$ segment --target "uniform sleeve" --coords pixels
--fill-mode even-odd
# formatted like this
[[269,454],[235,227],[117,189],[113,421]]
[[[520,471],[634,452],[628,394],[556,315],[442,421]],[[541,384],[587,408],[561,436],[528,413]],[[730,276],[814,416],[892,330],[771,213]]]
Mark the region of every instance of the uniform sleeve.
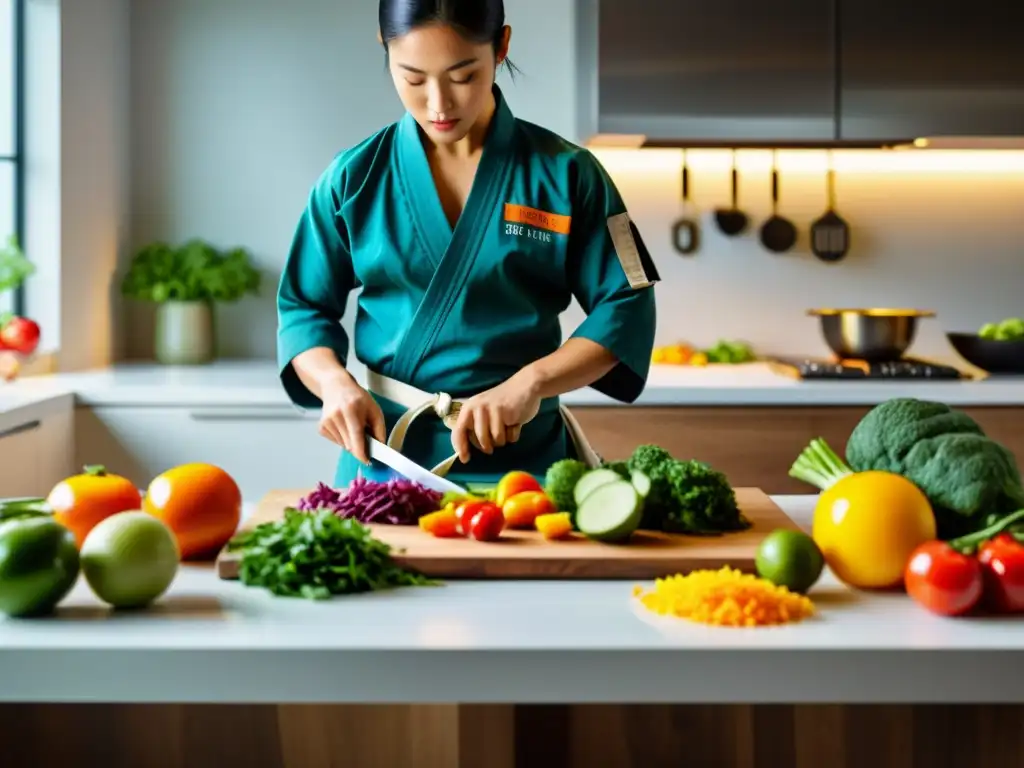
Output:
[[614,354],[619,362],[613,370],[592,385],[595,390],[622,402],[633,402],[643,392],[649,371],[655,336],[656,316],[654,285],[660,278],[638,230],[631,220],[617,189],[605,170],[588,151],[579,160],[569,244],[568,267],[572,291],[587,316],[574,333],[573,337],[587,338],[603,346]]
[[356,285],[344,224],[339,212],[340,200],[336,185],[337,174],[329,170],[317,182],[311,191],[295,231],[279,284],[277,295],[278,330],[277,337],[277,358],[282,384],[293,403],[305,408],[319,407],[322,403],[300,380],[291,363],[296,356],[314,347],[327,347],[333,350],[342,365],[346,365],[349,348],[348,336],[341,324],[349,295]]

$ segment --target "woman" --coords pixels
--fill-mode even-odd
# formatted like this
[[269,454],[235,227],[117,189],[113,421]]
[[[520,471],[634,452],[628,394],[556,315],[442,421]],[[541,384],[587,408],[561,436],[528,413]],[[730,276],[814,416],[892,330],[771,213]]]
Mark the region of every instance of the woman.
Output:
[[[278,357],[284,389],[296,405],[321,408],[320,434],[343,447],[334,485],[345,486],[360,473],[370,477],[366,434],[391,445],[416,462],[461,483],[486,483],[515,468],[541,476],[554,461],[571,456],[598,461],[558,395],[587,385],[620,401],[633,402],[645,385],[654,338],[657,273],[612,181],[591,154],[543,128],[514,118],[494,80],[499,66],[506,65],[510,36],[501,0],[380,0],[380,37],[405,116],[339,154],[314,184],[296,231],[278,291]],[[345,369],[350,342],[340,323],[350,292],[361,287],[355,325],[355,355],[368,367],[367,392]],[[558,317],[575,296],[588,317],[563,345]]]

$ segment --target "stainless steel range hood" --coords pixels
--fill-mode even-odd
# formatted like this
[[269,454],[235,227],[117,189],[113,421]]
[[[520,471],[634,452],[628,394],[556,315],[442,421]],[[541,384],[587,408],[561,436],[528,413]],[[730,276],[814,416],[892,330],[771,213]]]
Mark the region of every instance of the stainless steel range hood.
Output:
[[577,113],[579,141],[592,146],[660,147],[795,147],[1024,148],[1024,51],[1014,31],[1024,24],[1024,9],[1000,0],[973,0],[970,15],[921,14],[916,0],[720,0],[703,3],[665,0],[576,0]]

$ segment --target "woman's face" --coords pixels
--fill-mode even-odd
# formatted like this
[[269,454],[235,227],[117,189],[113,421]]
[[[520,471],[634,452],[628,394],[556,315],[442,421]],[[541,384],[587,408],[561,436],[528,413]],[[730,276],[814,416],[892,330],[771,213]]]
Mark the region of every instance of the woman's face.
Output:
[[405,108],[433,141],[439,144],[449,144],[463,139],[491,103],[491,91],[497,65],[506,57],[510,30],[506,26],[504,41],[496,57],[494,47],[489,43],[479,44],[468,41],[449,26],[429,25],[414,30],[388,43],[389,66],[399,96]]

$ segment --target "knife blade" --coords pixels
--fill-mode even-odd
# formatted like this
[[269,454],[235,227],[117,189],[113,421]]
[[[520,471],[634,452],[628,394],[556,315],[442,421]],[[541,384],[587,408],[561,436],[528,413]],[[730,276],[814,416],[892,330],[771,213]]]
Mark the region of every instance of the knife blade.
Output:
[[402,476],[428,488],[442,493],[451,492],[463,494],[468,494],[468,490],[453,482],[431,472],[427,469],[409,459],[404,455],[372,437],[368,437],[368,451],[371,458],[383,464]]

